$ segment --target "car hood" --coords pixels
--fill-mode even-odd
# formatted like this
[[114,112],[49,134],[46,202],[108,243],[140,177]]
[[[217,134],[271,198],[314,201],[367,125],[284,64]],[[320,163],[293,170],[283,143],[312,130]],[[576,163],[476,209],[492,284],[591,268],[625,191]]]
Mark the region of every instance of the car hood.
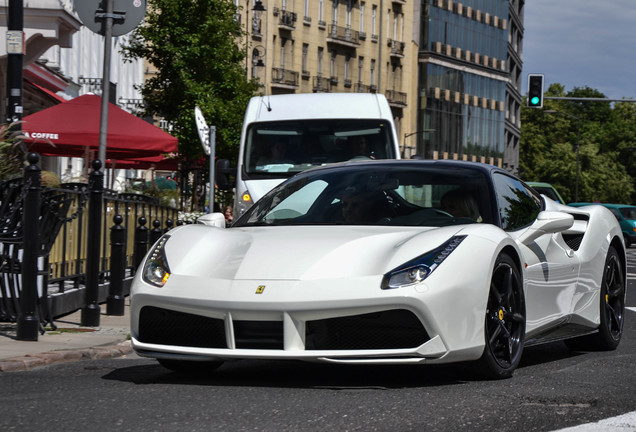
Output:
[[351,277],[382,274],[442,244],[466,226],[456,226],[440,228],[331,226],[258,227],[225,229],[208,227],[200,225],[190,225],[180,227],[170,232],[171,236],[165,247],[166,256],[172,273],[192,276],[239,280],[304,280]]

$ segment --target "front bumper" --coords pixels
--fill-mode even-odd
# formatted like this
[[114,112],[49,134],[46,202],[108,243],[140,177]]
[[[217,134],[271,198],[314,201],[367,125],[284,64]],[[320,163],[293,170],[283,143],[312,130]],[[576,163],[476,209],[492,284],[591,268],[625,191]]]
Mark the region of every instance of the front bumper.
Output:
[[[254,282],[232,282],[231,287],[221,288],[219,283],[213,291],[215,298],[210,298],[211,290],[191,291],[187,297],[182,289],[153,288],[139,281],[135,282],[131,299],[131,329],[133,350],[146,357],[200,360],[236,359],[292,359],[314,361],[353,363],[413,363],[459,361],[477,359],[483,351],[483,329],[484,311],[480,308],[476,291],[459,287],[454,294],[430,289],[425,285],[392,290],[369,289],[380,285],[377,277],[367,277],[356,281],[324,281],[317,286],[298,281],[269,281],[263,294],[255,294]],[[449,298],[466,298],[459,305],[449,305]],[[197,286],[201,284],[184,283],[178,286]]]

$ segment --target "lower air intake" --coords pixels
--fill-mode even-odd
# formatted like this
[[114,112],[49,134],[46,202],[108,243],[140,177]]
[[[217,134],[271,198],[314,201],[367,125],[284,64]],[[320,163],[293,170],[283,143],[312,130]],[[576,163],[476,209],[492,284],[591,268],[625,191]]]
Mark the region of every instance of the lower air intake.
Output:
[[306,323],[306,350],[359,350],[382,349],[404,349],[417,347],[430,339],[421,322],[412,312],[404,310],[391,310],[381,312],[352,316],[310,321]]
[[146,306],[141,309],[139,321],[139,341],[145,343],[206,348],[227,348],[224,320],[211,318],[154,307]]

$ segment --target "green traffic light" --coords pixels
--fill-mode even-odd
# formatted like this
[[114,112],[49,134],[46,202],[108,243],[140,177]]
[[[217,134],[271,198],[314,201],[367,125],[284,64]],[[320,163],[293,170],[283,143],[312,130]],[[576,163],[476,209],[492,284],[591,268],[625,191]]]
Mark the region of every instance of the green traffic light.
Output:
[[540,98],[536,96],[534,97],[532,97],[530,101],[532,105],[538,105],[540,101]]

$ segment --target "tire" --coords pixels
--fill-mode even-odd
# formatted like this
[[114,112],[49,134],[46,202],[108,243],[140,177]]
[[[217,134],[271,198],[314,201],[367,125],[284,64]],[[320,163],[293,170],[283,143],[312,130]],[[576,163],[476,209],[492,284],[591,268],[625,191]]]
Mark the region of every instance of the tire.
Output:
[[502,253],[497,259],[494,266],[486,310],[485,321],[485,345],[483,354],[478,361],[479,373],[486,378],[495,379],[510,378],[520,362],[523,350],[526,324],[525,307],[522,279],[515,263],[508,254]]
[[608,351],[615,350],[618,346],[622,337],[624,320],[626,287],[624,275],[620,258],[615,248],[610,246],[605,262],[600,291],[600,324],[596,333],[567,340],[565,342],[569,349],[583,351]]
[[214,361],[190,361],[184,360],[162,359],[157,359],[162,366],[172,371],[187,374],[202,374],[209,373],[219,368],[224,362],[220,360]]

